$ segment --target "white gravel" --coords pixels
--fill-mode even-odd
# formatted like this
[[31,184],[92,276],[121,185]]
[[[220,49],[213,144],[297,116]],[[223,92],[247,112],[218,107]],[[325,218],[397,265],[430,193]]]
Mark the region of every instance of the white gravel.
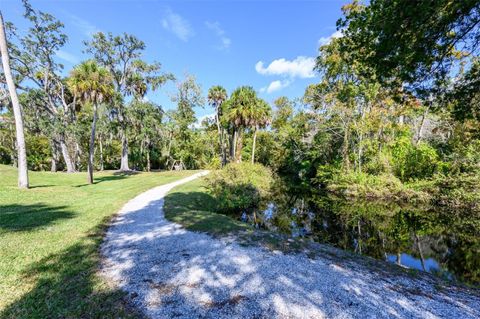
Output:
[[187,231],[179,225],[165,220],[162,209],[164,196],[174,187],[205,174],[199,173],[190,177],[152,189],[134,198],[124,206],[108,230],[102,249],[104,259],[101,269],[102,274],[120,288],[128,292],[133,304],[148,317],[157,318],[480,318],[480,298],[477,292],[458,287],[438,288],[433,281],[405,276],[386,276],[384,272],[374,271],[361,262],[334,262],[330,259],[319,257],[312,259],[299,254],[284,254],[260,248],[246,247],[199,233]]

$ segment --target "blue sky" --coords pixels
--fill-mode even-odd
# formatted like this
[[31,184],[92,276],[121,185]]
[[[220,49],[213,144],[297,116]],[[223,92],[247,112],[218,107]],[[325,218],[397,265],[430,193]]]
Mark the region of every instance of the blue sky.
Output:
[[[58,54],[58,59],[69,69],[75,64],[89,57],[82,53],[84,41],[97,31],[110,32],[117,34],[125,32],[133,34],[146,43],[145,59],[149,61],[155,60],[161,62],[165,71],[172,72],[181,80],[185,73],[194,74],[206,94],[210,86],[221,84],[230,92],[240,85],[251,85],[258,91],[260,96],[269,102],[282,95],[292,98],[301,97],[307,85],[319,80],[311,69],[320,43],[325,43],[335,32],[335,22],[341,15],[341,7],[349,0],[287,1],[155,1],[128,1],[124,0],[110,1],[31,1],[32,7],[52,14],[64,23],[70,41]],[[21,32],[26,30],[26,23],[22,16],[23,11],[20,0],[2,0],[2,11],[5,20],[14,22]],[[174,93],[175,87],[172,83],[149,95],[149,99],[158,103],[167,110],[174,107],[169,97]],[[212,113],[212,108],[207,107],[196,110],[199,117]]]

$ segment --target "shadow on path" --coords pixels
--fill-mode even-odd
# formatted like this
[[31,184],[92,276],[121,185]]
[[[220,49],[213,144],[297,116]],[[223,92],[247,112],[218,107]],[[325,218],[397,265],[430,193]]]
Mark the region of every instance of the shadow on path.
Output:
[[[285,254],[232,244],[201,233],[187,231],[179,225],[165,220],[162,210],[164,194],[169,190],[165,188],[143,194],[129,202],[122,213],[114,222],[108,232],[101,250],[105,257],[102,267],[102,272],[133,297],[136,305],[153,318],[321,318],[351,317],[356,318],[375,317],[379,318],[404,317],[412,318],[423,317],[476,318],[480,316],[480,298],[456,287],[449,288],[439,291],[431,282],[399,276],[390,277],[357,263],[349,262],[335,262],[322,258],[311,259],[299,254]],[[193,210],[199,209],[201,201],[208,199],[194,192],[184,194],[172,193],[176,202],[185,204]],[[208,216],[192,223],[195,224],[208,222]]]

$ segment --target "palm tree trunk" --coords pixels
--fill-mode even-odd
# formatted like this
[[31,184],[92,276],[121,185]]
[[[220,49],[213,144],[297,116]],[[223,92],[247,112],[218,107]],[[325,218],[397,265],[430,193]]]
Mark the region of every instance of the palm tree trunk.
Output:
[[226,132],[224,128],[222,128],[222,152],[223,156],[222,161],[222,166],[225,166],[227,163],[227,143]]
[[253,138],[252,153],[251,161],[252,163],[253,164],[255,160],[255,150],[256,144],[257,132],[258,126],[255,126],[254,134]]
[[242,156],[243,140],[242,142],[243,135],[241,129],[239,129],[237,135],[237,139],[236,154],[235,159],[236,157],[236,162],[239,163],[242,161]]
[[218,108],[217,108],[215,116],[217,129],[218,134],[219,138],[220,153],[222,162],[222,166],[224,166],[223,159],[224,161],[224,154],[223,141],[222,134],[219,121],[218,112]]
[[4,27],[3,17],[0,11],[0,49],[2,60],[3,69],[12,103],[15,121],[17,145],[18,157],[18,188],[28,188],[29,184],[27,164],[23,120],[21,107],[18,98],[14,81],[11,73],[10,64],[6,39],[6,35]]
[[104,164],[103,151],[103,147],[102,138],[99,138],[99,142],[100,158],[100,170],[103,171],[104,169]]
[[237,140],[237,128],[234,128],[233,140],[232,147],[232,155],[231,157],[235,163],[236,161],[236,156]]
[[121,164],[120,171],[129,171],[128,154],[128,142],[126,134],[126,129],[124,128],[122,128],[122,133],[121,131],[122,137],[122,147]]
[[91,129],[90,143],[89,147],[88,168],[88,180],[89,184],[93,184],[93,170],[94,152],[94,148],[95,136],[97,117],[97,106],[95,103],[93,106],[93,119]]

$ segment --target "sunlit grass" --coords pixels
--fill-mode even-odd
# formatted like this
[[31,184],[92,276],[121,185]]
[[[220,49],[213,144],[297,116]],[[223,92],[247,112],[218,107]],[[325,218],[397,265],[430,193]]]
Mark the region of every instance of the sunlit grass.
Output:
[[30,172],[30,183],[32,188],[28,190],[18,190],[16,186],[16,170],[0,164],[0,318],[114,318],[134,316],[133,312],[128,310],[122,299],[123,294],[108,286],[96,273],[99,262],[98,249],[102,239],[103,230],[113,214],[119,210],[123,204],[136,195],[152,187],[170,182],[193,173],[189,171],[179,172],[143,173],[131,175],[116,174],[112,172],[95,173],[95,184],[88,186],[85,172],[73,174],[41,172]]
[[190,230],[195,231],[206,232],[212,235],[224,235],[239,231],[252,230],[252,227],[235,219],[225,215],[215,213],[215,200],[206,191],[203,179],[198,179],[179,186],[173,189],[165,198],[165,216],[167,219],[180,224]]

